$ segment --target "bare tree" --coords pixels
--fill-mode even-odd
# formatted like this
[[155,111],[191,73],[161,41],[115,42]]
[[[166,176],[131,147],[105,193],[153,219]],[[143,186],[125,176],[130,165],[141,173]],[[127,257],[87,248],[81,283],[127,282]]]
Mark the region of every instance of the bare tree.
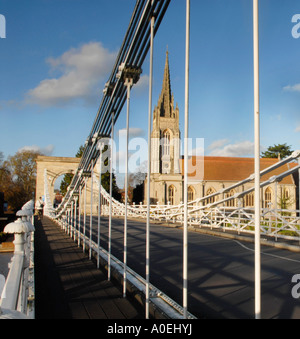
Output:
[[8,202],[9,206],[12,210],[17,210],[21,208],[26,202],[34,198],[36,183],[36,159],[38,155],[42,154],[38,152],[28,151],[17,152],[14,156],[10,156],[7,160],[3,162],[0,173],[0,190],[4,192],[5,198]]

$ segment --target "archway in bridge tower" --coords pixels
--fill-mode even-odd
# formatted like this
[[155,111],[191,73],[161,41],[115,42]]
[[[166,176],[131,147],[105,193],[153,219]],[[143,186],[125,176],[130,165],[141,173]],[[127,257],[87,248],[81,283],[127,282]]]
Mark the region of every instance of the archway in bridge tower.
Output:
[[47,187],[50,198],[50,200],[53,204],[55,197],[55,190],[59,183],[66,174],[74,174],[78,167],[80,162],[80,158],[54,157],[39,156],[36,161],[37,165],[37,170],[36,193],[36,197],[45,196],[45,189]]
[[56,174],[47,170],[48,191],[51,199],[52,207],[57,207],[60,203],[62,199],[65,195],[75,173],[75,170],[72,170],[62,171]]
[[56,208],[61,203],[63,196],[65,196],[67,189],[71,182],[74,175],[73,171],[71,171],[58,175],[57,177],[53,178],[53,182],[51,183],[51,187],[53,187],[53,207]]

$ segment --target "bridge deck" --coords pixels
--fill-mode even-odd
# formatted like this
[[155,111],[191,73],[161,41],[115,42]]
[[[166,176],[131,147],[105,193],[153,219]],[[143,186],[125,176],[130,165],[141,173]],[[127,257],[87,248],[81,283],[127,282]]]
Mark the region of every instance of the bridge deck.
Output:
[[90,261],[87,255],[57,226],[49,219],[45,217],[42,222],[36,221],[35,244],[35,267],[36,299],[36,319],[144,319],[145,316],[143,308],[133,300],[123,299],[121,288],[117,283],[107,281],[107,276],[102,270],[98,270],[94,262]]

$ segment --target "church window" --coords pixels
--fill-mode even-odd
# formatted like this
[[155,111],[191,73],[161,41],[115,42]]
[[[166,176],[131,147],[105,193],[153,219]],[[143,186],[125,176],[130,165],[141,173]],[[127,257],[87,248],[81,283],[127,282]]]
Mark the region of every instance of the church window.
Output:
[[[227,207],[235,207],[235,199],[231,199],[225,202],[226,206]],[[235,192],[236,191],[232,190],[230,191],[225,194],[225,198],[229,198],[234,196]]]
[[169,205],[174,205],[175,199],[175,187],[172,185],[171,185],[168,190],[168,202],[171,204]]
[[189,186],[188,191],[188,202],[191,202],[195,200],[195,191],[193,187],[191,186]]
[[290,197],[290,194],[288,189],[286,187],[284,190],[284,197],[287,201]]
[[[206,199],[206,204],[210,204],[215,202],[216,200],[216,196],[212,196],[214,197],[208,197],[210,198]],[[209,188],[206,192],[206,196],[208,196],[214,194],[216,192],[215,189],[211,188]]]
[[254,205],[254,194],[253,192],[248,194],[244,197],[244,206],[247,207],[253,207]]
[[170,144],[171,136],[169,131],[168,130],[163,133],[162,146],[162,156],[170,156]]
[[269,187],[265,190],[264,199],[264,206],[265,208],[269,208],[271,204],[272,200],[272,191],[270,187]]

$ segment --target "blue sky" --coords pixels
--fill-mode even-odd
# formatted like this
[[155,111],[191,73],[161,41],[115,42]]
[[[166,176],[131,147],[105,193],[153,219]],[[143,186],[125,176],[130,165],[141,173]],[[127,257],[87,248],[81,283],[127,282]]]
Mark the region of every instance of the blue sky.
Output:
[[[6,17],[6,39],[0,39],[0,77],[1,81],[0,100],[0,149],[6,157],[22,149],[37,149],[54,156],[74,156],[89,134],[102,97],[102,90],[110,74],[117,53],[121,46],[136,0],[0,0],[0,13]],[[191,67],[190,90],[190,137],[204,138],[205,155],[230,156],[253,156],[253,71],[252,26],[252,0],[191,0]],[[300,11],[300,0],[260,0],[261,143],[262,149],[274,144],[287,143],[295,150],[300,148],[300,40],[292,37],[292,17]],[[154,106],[161,90],[166,51],[169,50],[172,91],[180,110],[180,126],[183,134],[184,124],[185,8],[185,0],[172,0],[155,41],[154,68]],[[148,91],[147,83],[149,68],[148,58],[143,67],[143,76],[132,92],[130,124],[132,136],[147,137]],[[116,125],[116,132],[125,128],[125,108]]]

